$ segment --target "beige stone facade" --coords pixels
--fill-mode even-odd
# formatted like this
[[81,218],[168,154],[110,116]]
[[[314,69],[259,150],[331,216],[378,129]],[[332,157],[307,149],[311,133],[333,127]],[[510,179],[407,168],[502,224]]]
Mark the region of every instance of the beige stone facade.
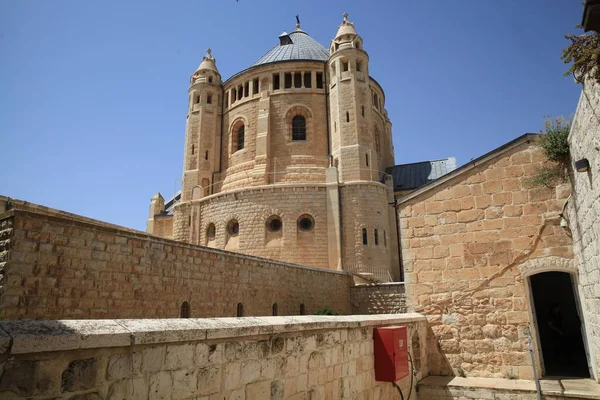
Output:
[[600,84],[587,79],[583,86],[577,110],[573,120],[569,141],[572,162],[582,159],[588,159],[590,166],[589,172],[578,172],[573,168],[571,174],[571,179],[573,190],[567,205],[567,222],[572,233],[575,257],[574,262],[578,272],[580,289],[583,297],[582,307],[585,312],[585,320],[589,341],[590,352],[592,359],[592,366],[597,377],[600,370],[600,177]]
[[0,363],[3,372],[0,377],[0,399],[39,399],[58,398],[81,399],[187,399],[210,400],[235,399],[257,400],[308,399],[390,399],[400,397],[392,382],[375,382],[373,332],[375,328],[393,325],[402,325],[408,327],[408,348],[417,367],[398,383],[406,398],[417,398],[416,381],[427,374],[425,352],[426,320],[416,313],[390,316],[320,317],[261,317],[249,319],[124,320],[82,321],[0,322]]
[[[530,379],[533,373],[524,330],[530,325],[535,338],[528,277],[539,272],[551,270],[574,272],[571,238],[560,222],[560,215],[570,192],[567,184],[554,189],[532,188],[528,181],[535,171],[535,167],[544,161],[543,153],[535,143],[535,135],[525,135],[499,149],[449,174],[432,185],[426,186],[400,199],[401,235],[406,281],[408,309],[427,314],[431,332],[429,349],[439,347],[440,353],[430,352],[429,366],[433,375],[464,374],[472,376],[515,377]],[[535,347],[539,360],[540,349]]]
[[0,214],[0,320],[27,319],[176,318],[183,315],[184,308],[190,317],[208,317],[312,314],[324,306],[346,315],[350,310],[350,276],[346,273],[290,264],[157,238],[144,233],[41,207],[34,207],[11,201],[12,209]]
[[[154,235],[191,243],[284,261],[366,275],[371,280],[390,281],[399,279],[399,261],[391,179],[383,172],[394,164],[391,125],[385,109],[385,96],[382,88],[369,74],[369,57],[352,23],[345,17],[328,50],[313,40],[298,25],[292,33],[279,36],[280,43],[254,65],[223,82],[211,52],[206,55],[190,82],[181,199],[168,214],[159,194],[152,199],[147,231]],[[298,55],[281,58],[286,51]]]

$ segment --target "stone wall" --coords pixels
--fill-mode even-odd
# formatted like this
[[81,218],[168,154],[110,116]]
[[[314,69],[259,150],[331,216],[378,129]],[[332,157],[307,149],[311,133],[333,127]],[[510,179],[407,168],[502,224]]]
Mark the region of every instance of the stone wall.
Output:
[[3,274],[1,282],[3,292],[0,302],[0,319],[168,318],[178,316],[183,302],[189,302],[192,317],[236,316],[238,302],[242,303],[245,315],[271,315],[273,304],[277,304],[279,315],[298,315],[302,304],[308,314],[327,306],[346,315],[349,311],[349,293],[350,277],[344,273],[289,264],[181,243],[155,237],[134,230],[113,226],[82,217],[71,218],[69,214],[41,207],[30,210],[13,209],[0,214],[1,235],[0,264]]
[[578,271],[582,294],[585,300],[582,306],[586,312],[585,321],[589,339],[589,345],[594,367],[597,375],[600,368],[600,177],[600,84],[588,80],[584,85],[569,137],[570,152],[573,162],[585,158],[589,159],[590,171],[583,173],[573,171],[570,176],[573,187],[573,193],[568,203],[567,211],[569,226],[572,231],[575,257],[574,261]]
[[361,315],[370,314],[391,314],[404,313],[407,311],[405,297],[405,288],[403,282],[395,282],[391,283],[367,284],[356,285],[350,288],[350,292],[351,310],[352,314],[357,314]]
[[553,189],[531,187],[528,181],[545,158],[535,143],[535,135],[525,135],[476,161],[458,169],[433,185],[422,188],[400,199],[401,233],[409,310],[426,313],[431,327],[431,348],[439,347],[441,353],[430,352],[430,369],[434,375],[465,373],[469,376],[519,377],[530,380],[532,373],[527,340],[523,332],[531,321],[527,284],[527,276],[540,271],[553,269],[573,272],[571,241],[561,224],[559,215],[570,191],[567,184]]
[[375,382],[374,375],[373,328],[382,326],[403,325],[408,327],[409,349],[416,366],[416,380],[406,376],[399,383],[406,399],[413,383],[412,398],[416,398],[416,381],[427,374],[425,354],[426,319],[419,314],[406,314],[401,316],[295,317],[147,320],[59,321],[24,321],[0,322],[0,398],[21,399],[63,398],[76,400],[123,399],[196,399],[202,400],[233,399],[385,399],[400,398],[391,382]]

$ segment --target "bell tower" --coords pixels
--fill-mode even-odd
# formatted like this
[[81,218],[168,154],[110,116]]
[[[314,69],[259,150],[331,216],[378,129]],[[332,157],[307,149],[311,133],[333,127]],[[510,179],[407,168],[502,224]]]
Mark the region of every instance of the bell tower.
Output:
[[193,241],[198,233],[194,228],[199,217],[193,212],[192,201],[212,194],[213,174],[218,170],[220,154],[219,149],[221,125],[222,103],[223,99],[221,76],[216,66],[216,60],[208,49],[199,66],[190,79],[186,128],[181,200],[174,208],[174,239],[187,242]]
[[184,158],[184,169],[182,183],[182,195],[181,199],[183,202],[203,197],[211,194],[212,174],[218,169],[219,153],[218,148],[221,117],[222,86],[221,77],[216,65],[216,61],[209,48],[200,65],[191,78],[189,90],[189,103],[187,119]]
[[330,87],[330,111],[331,147],[334,164],[339,170],[340,181],[373,180],[379,180],[376,146],[373,130],[371,110],[371,95],[369,75],[369,57],[363,47],[362,38],[357,33],[353,23],[348,20],[348,16],[346,12],[336,34],[330,45],[330,56],[328,62],[328,68]]

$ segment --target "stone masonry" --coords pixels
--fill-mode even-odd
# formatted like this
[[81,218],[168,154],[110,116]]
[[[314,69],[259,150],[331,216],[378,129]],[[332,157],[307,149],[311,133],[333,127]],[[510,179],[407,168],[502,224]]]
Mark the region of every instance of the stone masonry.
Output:
[[575,258],[574,259],[579,275],[582,296],[585,300],[582,305],[585,312],[585,319],[593,361],[592,363],[597,375],[600,370],[600,177],[600,84],[587,80],[584,84],[577,110],[573,120],[569,141],[572,162],[585,158],[589,159],[590,171],[581,173],[574,170],[571,174],[571,179],[573,190],[567,206],[568,223],[572,233]]
[[0,319],[174,318],[179,316],[183,302],[189,302],[192,317],[235,316],[240,302],[246,316],[271,315],[275,303],[280,315],[299,315],[303,304],[303,311],[310,314],[326,306],[345,315],[350,310],[349,287],[352,279],[346,273],[300,266],[191,245],[151,236],[144,233],[102,223],[82,217],[71,218],[69,214],[40,207],[22,206],[13,200],[13,209],[0,214],[0,285],[2,292],[0,303]]
[[385,399],[400,398],[391,382],[375,382],[374,375],[373,328],[382,326],[403,325],[408,327],[409,340],[408,348],[417,367],[412,368],[415,378],[408,376],[398,382],[406,399],[412,389],[411,398],[416,398],[415,388],[417,380],[428,374],[425,355],[426,319],[417,313],[404,315],[329,317],[275,317],[203,319],[70,321],[22,321],[0,322],[0,399],[37,399],[60,398],[76,400],[125,399],[186,399],[209,400],[236,399],[244,400],[317,399]]
[[571,240],[560,223],[560,214],[570,191],[567,184],[554,189],[532,188],[528,181],[538,165],[544,161],[543,153],[535,144],[535,135],[524,135],[499,149],[449,174],[432,185],[426,186],[400,199],[399,206],[404,265],[406,273],[407,302],[409,310],[426,314],[430,325],[430,349],[439,347],[440,353],[430,351],[429,367],[433,375],[460,374],[475,376],[532,378],[532,369],[524,330],[532,319],[527,286],[527,276],[539,271],[552,269],[573,272]]
[[407,311],[405,297],[405,288],[403,282],[394,282],[392,283],[368,284],[358,284],[350,288],[351,304],[351,310],[352,314],[364,315],[367,314],[393,314],[404,313]]

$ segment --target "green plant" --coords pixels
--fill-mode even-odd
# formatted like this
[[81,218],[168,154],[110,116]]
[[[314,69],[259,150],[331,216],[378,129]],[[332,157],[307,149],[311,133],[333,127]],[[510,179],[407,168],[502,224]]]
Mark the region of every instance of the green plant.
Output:
[[328,307],[325,307],[315,312],[315,315],[338,315],[340,314],[332,310]]
[[[600,62],[600,35],[596,31],[591,33],[579,35],[571,34],[565,35],[565,38],[571,42],[568,47],[563,50],[561,58],[565,64],[573,63],[564,75],[575,74],[578,81],[581,80],[581,77],[588,76],[600,83],[600,69],[598,66]],[[581,28],[581,26],[576,27]]]
[[458,366],[454,369],[456,369],[456,374],[460,377],[466,378],[466,373],[461,366]]
[[538,144],[542,149],[548,161],[542,165],[535,168],[535,172],[532,178],[528,182],[530,186],[537,187],[543,186],[552,188],[567,181],[568,177],[568,168],[570,156],[568,142],[568,138],[570,127],[570,121],[560,117],[555,118],[547,117],[545,121],[545,131],[542,131],[538,138]]
[[518,379],[518,377],[511,368],[511,370],[510,371],[506,371],[504,375],[505,379],[514,380]]

